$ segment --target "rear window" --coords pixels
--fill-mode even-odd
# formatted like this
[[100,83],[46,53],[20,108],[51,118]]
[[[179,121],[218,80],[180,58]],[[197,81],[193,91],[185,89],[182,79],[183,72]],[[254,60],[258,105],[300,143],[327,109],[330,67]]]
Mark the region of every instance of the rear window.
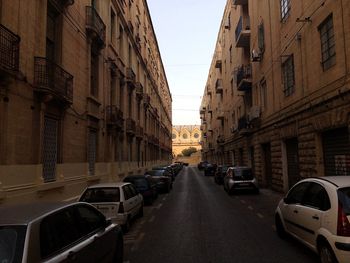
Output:
[[350,187],[346,187],[348,188],[344,188],[338,189],[338,197],[339,201],[341,204],[343,208],[344,213],[348,216],[350,215]]
[[22,259],[24,243],[26,230],[26,226],[0,226],[0,262],[9,262],[13,263],[22,262]]
[[149,171],[146,173],[152,176],[162,176],[164,171],[165,170],[151,170],[153,171]]
[[239,180],[252,180],[254,178],[253,175],[252,170],[250,169],[235,169],[233,170],[234,174],[234,179]]
[[119,188],[113,187],[115,188],[95,188],[87,189],[84,193],[80,200],[81,201],[91,203],[115,202],[120,202],[120,192]]
[[146,179],[138,178],[140,179],[134,179],[133,182],[134,186],[135,184],[136,189],[141,190],[147,190],[148,188],[148,183]]

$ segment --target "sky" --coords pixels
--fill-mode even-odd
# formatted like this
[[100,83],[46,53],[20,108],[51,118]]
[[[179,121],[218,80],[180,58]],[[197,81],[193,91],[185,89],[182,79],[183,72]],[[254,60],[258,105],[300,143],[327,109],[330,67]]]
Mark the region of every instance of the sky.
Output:
[[226,0],[147,0],[153,25],[156,35],[172,98],[172,109],[173,113],[172,117],[173,125],[196,125],[200,124],[199,109],[215,47],[218,33],[226,2]]

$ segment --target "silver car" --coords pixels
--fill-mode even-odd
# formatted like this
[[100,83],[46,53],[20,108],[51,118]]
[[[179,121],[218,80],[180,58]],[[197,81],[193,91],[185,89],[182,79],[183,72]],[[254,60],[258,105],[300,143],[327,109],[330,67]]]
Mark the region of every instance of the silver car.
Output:
[[96,209],[92,206],[86,203],[29,203],[31,204],[16,205],[0,207],[0,262],[18,262],[29,263],[48,262],[52,263],[61,262],[75,262],[79,263],[92,262],[123,262],[123,236],[120,226],[113,224],[109,221]]
[[242,190],[251,190],[257,194],[259,193],[259,187],[258,182],[253,173],[252,169],[248,167],[229,167],[224,178],[224,188],[229,194],[233,194],[235,191]]

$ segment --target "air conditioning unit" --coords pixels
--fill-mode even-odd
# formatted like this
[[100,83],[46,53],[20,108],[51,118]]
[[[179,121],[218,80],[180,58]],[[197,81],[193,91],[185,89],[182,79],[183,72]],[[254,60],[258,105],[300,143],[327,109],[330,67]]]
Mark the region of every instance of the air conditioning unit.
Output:
[[261,61],[261,52],[254,49],[253,49],[251,53],[252,60],[253,62],[257,62]]

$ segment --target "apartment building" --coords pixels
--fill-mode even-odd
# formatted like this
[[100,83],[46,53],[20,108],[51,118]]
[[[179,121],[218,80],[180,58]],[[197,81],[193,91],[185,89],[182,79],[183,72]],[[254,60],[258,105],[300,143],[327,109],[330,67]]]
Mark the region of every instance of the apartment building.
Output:
[[350,175],[350,102],[349,74],[350,34],[350,2],[341,0],[298,1],[282,0],[275,1],[267,0],[254,1],[248,0],[229,0],[226,5],[218,35],[217,42],[202,101],[200,112],[202,122],[203,142],[202,158],[214,162],[249,166],[253,168],[262,185],[277,191],[285,192],[296,182],[304,177],[342,175]]
[[1,0],[0,6],[0,203],[10,203],[37,200],[67,200],[80,194],[83,188],[90,184],[108,181],[119,181],[129,174],[142,173],[151,166],[170,162],[172,157],[171,140],[172,121],[171,116],[171,96],[146,0],[43,0],[37,1]]

